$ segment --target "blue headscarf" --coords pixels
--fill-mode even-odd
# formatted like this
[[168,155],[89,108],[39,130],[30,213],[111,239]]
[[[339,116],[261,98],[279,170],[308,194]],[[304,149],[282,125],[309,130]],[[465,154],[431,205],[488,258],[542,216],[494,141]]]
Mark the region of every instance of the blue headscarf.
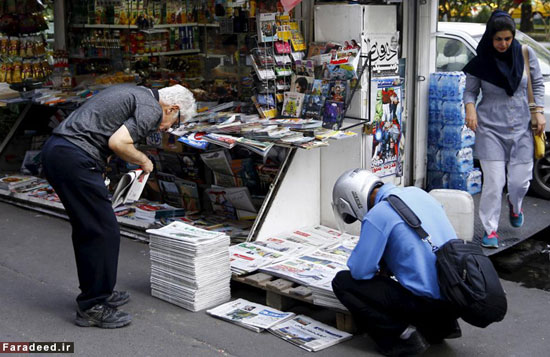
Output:
[[[487,23],[486,29],[476,49],[477,55],[464,67],[463,71],[504,89],[509,96],[513,96],[521,81],[524,69],[524,61],[521,44],[515,38],[515,25],[510,15],[501,10],[495,10]],[[508,17],[514,26],[513,34],[514,38],[510,46],[506,52],[500,53],[493,47],[493,37],[497,31],[494,27],[494,19],[504,16]]]

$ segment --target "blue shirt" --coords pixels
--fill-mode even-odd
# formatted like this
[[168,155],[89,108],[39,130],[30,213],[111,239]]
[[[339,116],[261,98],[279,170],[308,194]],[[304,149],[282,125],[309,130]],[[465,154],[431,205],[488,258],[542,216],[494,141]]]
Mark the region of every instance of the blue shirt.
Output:
[[416,295],[437,299],[441,299],[435,263],[436,258],[429,244],[421,240],[417,233],[403,220],[385,199],[391,194],[399,196],[413,211],[421,220],[423,229],[431,236],[432,241],[436,246],[440,246],[449,240],[458,237],[447,217],[441,204],[426,192],[416,187],[399,188],[388,183],[380,187],[375,199],[375,204],[363,218],[359,242],[353,251],[348,261],[348,266],[354,279],[361,280],[371,279],[380,268],[379,262],[383,259],[400,284]]

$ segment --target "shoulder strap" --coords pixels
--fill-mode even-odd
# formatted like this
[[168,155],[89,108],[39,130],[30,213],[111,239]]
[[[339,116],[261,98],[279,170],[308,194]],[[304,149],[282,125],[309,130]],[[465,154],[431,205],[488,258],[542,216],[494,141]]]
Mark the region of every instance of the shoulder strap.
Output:
[[422,228],[421,221],[418,217],[403,200],[399,197],[391,193],[386,199],[392,207],[399,215],[419,236],[422,240],[426,240],[430,245],[433,251],[438,249],[432,242],[428,233]]
[[534,102],[534,97],[531,80],[530,71],[529,54],[527,45],[522,45],[522,51],[524,59],[525,66],[525,70],[527,75],[528,83],[528,100],[530,107],[532,102],[533,104]]

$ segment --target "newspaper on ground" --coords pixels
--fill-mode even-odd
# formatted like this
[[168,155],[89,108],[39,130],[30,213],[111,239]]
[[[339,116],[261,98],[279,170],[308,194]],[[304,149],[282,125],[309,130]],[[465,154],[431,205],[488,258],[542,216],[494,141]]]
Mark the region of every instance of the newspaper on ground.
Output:
[[291,312],[283,312],[267,306],[251,302],[241,298],[237,299],[238,300],[231,301],[206,311],[208,314],[236,324],[256,332],[260,332],[266,329],[270,328],[295,316],[295,314]]
[[276,336],[293,344],[308,351],[318,351],[352,338],[351,334],[344,332],[303,315],[298,315],[291,319],[276,325],[267,330]]
[[151,281],[151,295],[192,311],[197,311],[217,305],[230,300],[230,279],[231,275],[229,260],[229,238],[225,233],[208,231],[179,221],[175,221],[164,227],[157,229],[147,229],[150,236]]

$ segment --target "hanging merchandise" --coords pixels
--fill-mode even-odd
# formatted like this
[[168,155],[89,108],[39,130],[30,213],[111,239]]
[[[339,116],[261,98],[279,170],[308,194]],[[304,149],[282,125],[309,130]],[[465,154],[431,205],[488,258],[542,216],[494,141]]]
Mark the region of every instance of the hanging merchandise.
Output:
[[21,90],[30,89],[46,79],[51,72],[47,59],[46,44],[43,32],[48,28],[43,14],[44,8],[40,1],[32,0],[27,0],[15,2],[15,0],[2,0],[0,6],[0,82],[8,82],[14,89]]

